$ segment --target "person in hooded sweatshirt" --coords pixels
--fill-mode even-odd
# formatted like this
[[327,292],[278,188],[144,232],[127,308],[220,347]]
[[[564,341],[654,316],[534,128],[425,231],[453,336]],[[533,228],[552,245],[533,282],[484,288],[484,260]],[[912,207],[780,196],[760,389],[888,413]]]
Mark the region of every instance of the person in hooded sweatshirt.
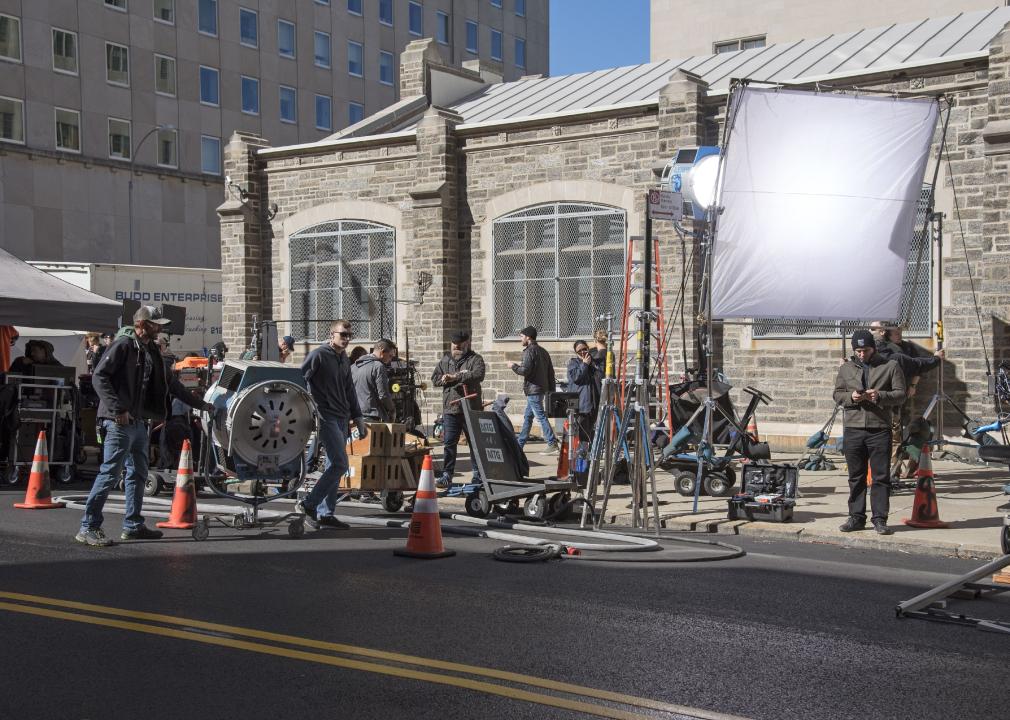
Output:
[[393,342],[387,339],[381,339],[375,345],[371,353],[367,353],[359,358],[351,367],[351,372],[359,406],[365,420],[373,422],[394,422],[394,409],[387,370],[395,350]]

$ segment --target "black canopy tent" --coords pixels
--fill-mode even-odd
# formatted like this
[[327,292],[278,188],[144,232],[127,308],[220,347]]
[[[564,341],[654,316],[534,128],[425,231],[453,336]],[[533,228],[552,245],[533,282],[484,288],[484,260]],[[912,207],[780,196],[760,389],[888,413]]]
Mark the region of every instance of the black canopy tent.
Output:
[[0,325],[8,325],[53,328],[66,330],[114,332],[119,328],[122,309],[121,304],[70,284],[22,261],[0,248]]

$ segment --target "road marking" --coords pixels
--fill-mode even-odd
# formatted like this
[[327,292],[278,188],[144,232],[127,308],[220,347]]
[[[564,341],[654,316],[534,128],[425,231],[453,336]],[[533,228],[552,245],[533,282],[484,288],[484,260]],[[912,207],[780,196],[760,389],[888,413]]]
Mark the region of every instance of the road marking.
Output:
[[233,636],[245,637],[393,662],[497,679],[589,698],[708,720],[747,720],[740,717],[527,675],[494,669],[391,652],[179,617],[5,591],[0,591],[0,598],[179,626],[178,629],[12,603],[0,602],[0,609],[40,616],[176,638],[359,670],[459,687],[529,702],[583,712],[603,717],[638,719],[645,716],[605,706],[570,700],[475,680],[279,647],[237,639]]

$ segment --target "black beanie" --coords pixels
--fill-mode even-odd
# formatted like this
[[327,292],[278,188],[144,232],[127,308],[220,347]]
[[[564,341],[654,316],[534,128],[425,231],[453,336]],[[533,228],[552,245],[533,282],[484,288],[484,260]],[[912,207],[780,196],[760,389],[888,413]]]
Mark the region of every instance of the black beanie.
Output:
[[537,337],[537,329],[533,326],[528,326],[520,331],[520,334],[529,337],[535,341]]
[[851,338],[851,343],[853,350],[864,348],[871,348],[876,349],[876,343],[873,335],[869,330],[862,329],[854,331],[854,332]]

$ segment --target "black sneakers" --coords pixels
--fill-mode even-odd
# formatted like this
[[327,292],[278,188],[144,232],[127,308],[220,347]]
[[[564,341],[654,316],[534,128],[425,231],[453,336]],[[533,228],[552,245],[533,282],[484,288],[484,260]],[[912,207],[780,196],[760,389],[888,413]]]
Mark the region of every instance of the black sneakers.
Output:
[[120,536],[120,540],[151,540],[163,538],[163,531],[149,529],[144,524],[131,530],[123,530]]
[[336,529],[349,529],[350,526],[331,515],[319,517],[317,522],[319,527],[322,527]]
[[295,506],[296,511],[301,512],[305,517],[306,524],[313,529],[318,529],[319,525],[319,520],[314,509],[309,509],[304,503],[304,501],[298,501]]
[[850,516],[838,529],[842,532],[850,532],[864,530],[866,525],[865,519],[862,519]]
[[113,540],[105,535],[100,527],[95,529],[81,529],[74,538],[76,542],[90,546],[97,547],[106,547],[114,545]]
[[872,524],[875,532],[880,535],[889,535],[893,534],[893,530],[887,526],[886,520],[882,519],[873,519]]

